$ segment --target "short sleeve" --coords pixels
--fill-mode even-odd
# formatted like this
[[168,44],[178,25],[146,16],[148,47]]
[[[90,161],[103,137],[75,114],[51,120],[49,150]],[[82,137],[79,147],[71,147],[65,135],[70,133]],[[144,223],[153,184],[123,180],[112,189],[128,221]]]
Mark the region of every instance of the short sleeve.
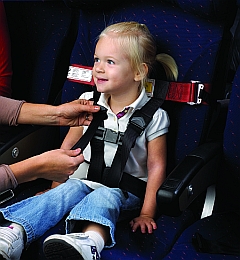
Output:
[[18,184],[16,179],[13,173],[9,167],[10,166],[6,165],[2,164],[4,165],[0,165],[0,192],[6,190],[10,188],[16,188],[16,187]]
[[167,133],[168,132],[168,128],[170,124],[170,121],[168,115],[166,111],[160,108],[155,112],[155,113],[152,120],[148,126],[146,130],[146,137],[148,141],[150,141],[158,137]]

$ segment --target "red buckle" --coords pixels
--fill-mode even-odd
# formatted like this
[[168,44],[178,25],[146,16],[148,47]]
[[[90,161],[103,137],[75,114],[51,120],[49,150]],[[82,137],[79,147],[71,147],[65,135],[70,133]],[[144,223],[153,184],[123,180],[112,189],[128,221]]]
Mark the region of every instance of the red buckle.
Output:
[[178,102],[182,102],[187,103],[191,105],[203,104],[207,104],[206,103],[201,101],[203,100],[198,96],[200,96],[200,92],[203,90],[209,93],[210,93],[211,84],[202,83],[198,81],[191,81],[190,83],[174,82],[170,82],[168,92],[166,97],[166,101],[167,100]]

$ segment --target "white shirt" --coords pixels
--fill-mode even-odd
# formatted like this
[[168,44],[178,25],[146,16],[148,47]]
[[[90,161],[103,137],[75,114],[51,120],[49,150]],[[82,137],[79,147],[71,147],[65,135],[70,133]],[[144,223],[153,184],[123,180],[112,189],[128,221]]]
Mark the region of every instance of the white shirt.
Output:
[[[145,181],[147,181],[148,174],[147,171],[147,142],[148,142],[168,132],[169,122],[169,118],[167,114],[163,109],[159,108],[155,113],[151,121],[142,134],[136,139],[135,146],[131,150],[124,171],[132,175]],[[118,132],[125,132],[128,124],[129,119],[132,115],[136,109],[140,109],[149,99],[146,94],[145,89],[143,89],[140,94],[138,98],[128,107],[130,107],[128,111],[124,116],[119,119],[117,117],[111,110],[108,104],[109,95],[105,94],[101,94],[98,102],[97,103],[107,108],[107,112],[108,118],[104,122],[104,127],[112,130]],[[112,162],[118,146],[119,145],[107,142],[104,142],[104,158],[106,166],[111,166]],[[86,161],[90,161],[91,155],[90,145],[88,145],[84,151],[83,154]],[[86,92],[81,95],[80,99],[91,99],[93,96],[93,92]],[[86,183],[90,185],[89,181],[86,181]],[[85,132],[87,127],[84,127]],[[94,184],[93,188],[96,188]],[[84,170],[86,171],[86,167]]]

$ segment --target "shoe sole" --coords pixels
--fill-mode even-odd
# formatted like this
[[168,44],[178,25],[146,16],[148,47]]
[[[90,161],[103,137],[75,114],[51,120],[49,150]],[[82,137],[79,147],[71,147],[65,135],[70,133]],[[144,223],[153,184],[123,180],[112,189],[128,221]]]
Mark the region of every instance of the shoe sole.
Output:
[[74,247],[66,242],[67,241],[56,239],[51,239],[47,241],[46,241],[43,246],[43,250],[46,257],[46,259],[53,260],[69,259],[70,260],[84,260],[84,259]]
[[[0,260],[7,260],[8,258],[5,258],[2,254],[0,255]],[[2,252],[1,252],[2,253]]]

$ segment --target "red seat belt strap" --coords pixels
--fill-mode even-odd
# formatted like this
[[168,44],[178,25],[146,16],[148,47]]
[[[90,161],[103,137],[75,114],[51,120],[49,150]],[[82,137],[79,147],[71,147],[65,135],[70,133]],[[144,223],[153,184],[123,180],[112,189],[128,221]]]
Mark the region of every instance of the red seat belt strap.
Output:
[[191,104],[201,104],[202,102],[202,98],[201,100],[200,95],[201,91],[204,91],[210,94],[211,90],[211,85],[209,84],[192,81],[192,82],[185,83],[179,82],[170,82],[168,92],[165,100],[169,100],[177,102],[183,102]]
[[[198,81],[192,81],[187,83],[179,82],[169,82],[169,87],[166,99],[171,101],[187,103],[191,105],[200,104],[207,104],[205,101],[200,98],[200,94],[202,90],[206,93],[210,94],[211,90],[211,86],[210,84],[202,83]],[[73,64],[69,67],[68,75],[67,76],[68,80],[79,83],[86,84],[93,86],[95,85],[93,80],[92,73],[92,67],[85,66]]]

